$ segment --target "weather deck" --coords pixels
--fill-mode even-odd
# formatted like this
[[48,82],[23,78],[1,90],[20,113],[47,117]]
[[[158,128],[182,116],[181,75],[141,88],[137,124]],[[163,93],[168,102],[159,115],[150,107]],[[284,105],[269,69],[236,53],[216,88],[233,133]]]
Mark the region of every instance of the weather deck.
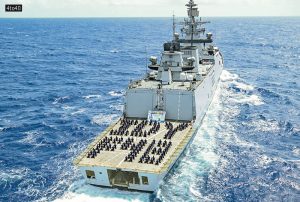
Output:
[[159,124],[154,122],[151,123],[145,120],[137,120],[119,119],[118,121],[110,126],[95,139],[88,147],[74,162],[79,166],[97,166],[122,169],[136,171],[140,172],[159,173],[166,171],[169,167],[177,158],[180,153],[189,141],[192,134],[192,124],[184,122],[168,122]]

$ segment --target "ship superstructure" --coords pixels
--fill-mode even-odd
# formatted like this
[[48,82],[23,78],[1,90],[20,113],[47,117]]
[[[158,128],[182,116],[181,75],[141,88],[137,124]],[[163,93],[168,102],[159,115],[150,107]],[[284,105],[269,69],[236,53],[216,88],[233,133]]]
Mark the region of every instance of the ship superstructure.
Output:
[[218,48],[214,46],[211,33],[205,34],[205,30],[202,26],[206,23],[200,19],[197,5],[191,0],[186,4],[189,17],[184,20],[181,32],[184,37],[180,39],[179,34],[175,33],[175,26],[172,40],[164,44],[160,61],[155,57],[151,57],[149,67],[150,71],[144,78],[131,82],[126,91],[123,116],[100,134],[74,162],[80,169],[87,182],[94,185],[144,191],[155,191],[161,181],[166,175],[192,140],[202,120],[213,97],[223,66],[223,58]]

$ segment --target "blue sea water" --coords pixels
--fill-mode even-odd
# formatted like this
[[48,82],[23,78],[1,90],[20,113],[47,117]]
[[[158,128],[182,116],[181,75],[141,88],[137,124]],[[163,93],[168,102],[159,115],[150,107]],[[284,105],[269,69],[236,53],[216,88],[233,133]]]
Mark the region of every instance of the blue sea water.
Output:
[[146,57],[160,54],[162,43],[170,39],[172,22],[169,18],[150,18],[136,19],[132,18],[98,19],[0,19],[0,201],[178,201],[300,201],[300,41],[300,18],[207,18],[213,22],[206,27],[214,33],[215,41],[223,53],[225,60],[225,67],[215,96],[196,138],[171,174],[162,182],[156,193],[152,194],[107,189],[95,187],[85,184],[77,169],[73,166],[72,161],[94,138],[122,113],[124,91],[130,80],[140,78],[145,72]]

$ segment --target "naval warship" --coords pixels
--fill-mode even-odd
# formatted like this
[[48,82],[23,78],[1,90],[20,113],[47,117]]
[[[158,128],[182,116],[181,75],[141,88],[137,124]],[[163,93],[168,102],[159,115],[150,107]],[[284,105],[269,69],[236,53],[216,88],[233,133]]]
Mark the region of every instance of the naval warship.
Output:
[[176,28],[173,19],[173,38],[168,42],[164,43],[160,61],[154,56],[150,56],[149,70],[144,78],[130,82],[126,91],[123,115],[98,136],[75,160],[74,164],[79,167],[80,171],[88,184],[107,187],[150,192],[155,191],[162,180],[168,173],[192,141],[213,98],[223,67],[223,58],[221,52],[213,43],[213,35],[207,32],[203,26],[206,22],[200,18],[197,5],[191,0],[186,4],[188,16],[181,24],[181,36],[175,32]]

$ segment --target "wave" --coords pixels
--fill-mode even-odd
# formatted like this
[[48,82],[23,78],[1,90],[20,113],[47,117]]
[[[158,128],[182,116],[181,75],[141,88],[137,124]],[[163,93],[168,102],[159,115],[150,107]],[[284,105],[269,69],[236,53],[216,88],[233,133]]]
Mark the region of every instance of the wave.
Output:
[[92,95],[83,96],[84,99],[99,99],[103,97],[100,95],[94,94],[90,94]]
[[[284,177],[289,173],[293,173],[294,166],[298,163],[286,161],[288,151],[282,149],[285,147],[280,141],[284,135],[276,135],[284,132],[293,133],[293,125],[290,123],[277,121],[266,117],[254,111],[249,118],[242,120],[236,120],[237,115],[247,116],[244,110],[250,108],[242,106],[236,104],[240,102],[255,107],[264,103],[257,93],[260,93],[257,88],[244,82],[236,75],[232,75],[228,72],[225,72],[226,76],[220,83],[222,90],[222,96],[220,97],[222,108],[219,118],[218,123],[221,130],[218,130],[216,140],[216,154],[219,158],[216,166],[211,168],[207,174],[207,177],[199,175],[198,180],[195,180],[195,185],[190,188],[191,194],[198,199],[206,201],[229,201],[234,200],[235,194],[242,199],[251,201],[257,199],[258,194],[265,193],[264,196],[260,196],[261,199],[268,201],[274,197],[278,199],[289,193],[291,189],[295,189],[300,188],[295,186],[296,178],[292,177]],[[278,195],[273,191],[276,189],[281,189],[282,193]],[[275,148],[280,148],[281,155],[278,154]],[[297,196],[294,194],[288,197],[290,199]],[[233,86],[242,90],[232,89]]]
[[237,74],[231,73],[227,70],[223,70],[220,77],[221,83],[226,84],[230,84],[230,86],[234,86],[239,89],[245,91],[252,91],[256,88],[254,86],[246,83],[242,81],[241,80],[239,76]]
[[232,83],[234,86],[241,90],[246,91],[252,91],[254,90],[254,86],[244,83],[238,82],[234,80],[233,79]]
[[259,95],[254,94],[255,92],[255,88],[254,86],[241,81],[238,75],[237,74],[233,74],[226,70],[223,70],[223,71],[220,77],[221,79],[220,85],[222,85],[225,89],[223,90],[230,89],[234,89],[235,92],[226,91],[223,93],[226,93],[227,97],[226,99],[231,102],[234,103],[255,105],[256,106],[263,105],[264,103],[259,96]]
[[[15,182],[19,181],[23,179],[28,175],[29,169],[24,167],[25,168],[16,168],[10,169],[6,168],[5,170],[0,170],[0,188],[1,186],[4,190],[7,189],[11,188],[15,183]],[[0,198],[1,200],[1,196]]]
[[36,142],[38,137],[40,137],[40,133],[37,131],[28,131],[24,133],[26,134],[25,138],[24,138],[20,140],[19,141],[19,142],[23,143],[32,144],[30,145],[35,145],[38,143]]
[[[295,150],[294,148],[292,152],[294,153],[294,155],[300,156],[300,148],[295,148]],[[299,161],[300,164],[300,159],[296,161]]]
[[244,103],[258,106],[264,104],[263,100],[262,102],[258,95],[251,95],[249,96],[244,96],[246,97],[239,96],[229,99],[233,102],[238,103]]
[[[86,112],[87,109],[85,108],[78,108],[74,106],[63,105],[62,108],[62,109],[66,111],[66,113],[67,113],[73,116],[78,114],[82,114]],[[66,114],[62,115],[64,116],[68,115]]]
[[71,115],[84,114],[82,113],[86,112],[86,109],[82,108],[79,109],[73,112],[71,112]]
[[278,132],[280,131],[280,127],[277,121],[269,120],[256,119],[252,121],[249,124],[249,126],[251,126],[255,128],[254,130],[258,132]]
[[68,96],[62,96],[64,97],[55,98],[55,100],[51,103],[54,104],[63,103],[65,101],[70,99],[70,97]]
[[75,109],[75,107],[66,105],[64,105],[61,107],[65,110],[70,110]]
[[125,95],[125,91],[110,91],[108,94],[114,97],[120,97]]
[[120,104],[118,105],[111,105],[108,107],[114,110],[122,112],[124,108],[124,105]]
[[29,170],[26,168],[15,168],[11,169],[8,169],[4,171],[5,170],[0,171],[0,181],[11,181],[18,180],[22,179],[26,174],[27,176],[27,174]]
[[260,94],[264,96],[264,97],[273,98],[280,98],[280,95],[276,94],[278,93],[273,92],[270,90],[263,88],[259,88],[257,89],[260,93]]
[[115,49],[113,49],[108,52],[112,53],[119,53],[119,50]]
[[221,81],[224,82],[237,80],[239,77],[237,74],[230,73],[229,71],[225,70],[223,70],[221,75],[220,78]]
[[118,189],[113,189],[101,188],[85,184],[83,180],[79,180],[79,181],[74,182],[70,187],[68,191],[60,198],[56,199],[55,202],[67,202],[71,201],[80,202],[84,201],[93,202],[103,201],[108,202],[140,202],[149,201],[149,194],[136,192],[130,192],[130,194],[129,195],[127,191],[116,190]]
[[92,119],[92,123],[99,125],[108,125],[115,121],[116,121],[119,116],[120,115],[114,114],[107,115],[105,114],[101,114],[94,116]]

